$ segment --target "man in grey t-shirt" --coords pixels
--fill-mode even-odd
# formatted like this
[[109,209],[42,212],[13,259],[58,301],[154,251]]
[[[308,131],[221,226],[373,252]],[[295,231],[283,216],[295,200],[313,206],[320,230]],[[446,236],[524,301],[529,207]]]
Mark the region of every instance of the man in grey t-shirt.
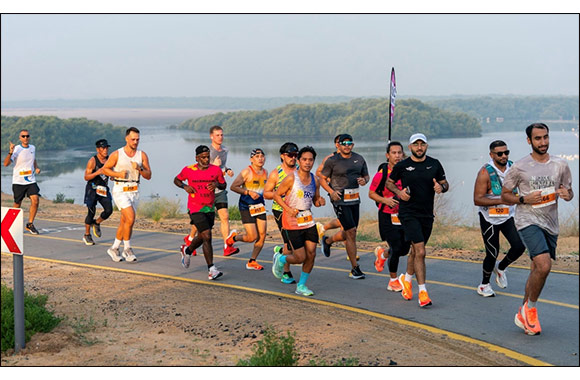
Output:
[[[516,204],[515,217],[515,224],[519,234],[530,255],[532,261],[530,274],[525,289],[523,303],[515,317],[514,321],[517,326],[523,329],[526,334],[533,335],[540,334],[541,328],[537,315],[536,302],[539,297],[551,268],[551,259],[556,259],[556,247],[559,230],[558,217],[558,198],[569,202],[573,197],[571,173],[567,162],[548,153],[549,143],[549,127],[542,123],[534,123],[526,128],[527,140],[532,148],[532,153],[518,161],[514,164],[506,175],[502,190],[502,201]],[[517,187],[520,193],[516,195],[511,192]]]

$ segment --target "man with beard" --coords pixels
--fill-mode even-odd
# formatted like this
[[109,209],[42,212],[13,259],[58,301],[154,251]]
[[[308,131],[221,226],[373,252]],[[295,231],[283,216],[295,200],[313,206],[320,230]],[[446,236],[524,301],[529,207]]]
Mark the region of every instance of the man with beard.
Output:
[[[426,155],[428,144],[424,134],[417,133],[410,136],[409,147],[412,155],[396,165],[387,181],[387,189],[397,195],[400,200],[399,205],[399,218],[403,227],[406,240],[411,241],[412,249],[407,266],[407,272],[404,277],[403,284],[402,297],[407,300],[412,300],[412,274],[414,269],[419,289],[419,307],[433,305],[426,288],[425,247],[432,231],[434,217],[433,212],[435,195],[449,191],[449,185],[445,177],[444,169],[438,160]],[[396,184],[400,179],[402,190],[398,188]]]
[[[547,125],[542,123],[533,123],[526,128],[527,141],[532,149],[532,153],[516,162],[507,174],[503,185],[501,197],[503,202],[516,204],[515,217],[515,226],[532,260],[530,273],[525,288],[523,304],[515,315],[514,322],[519,327],[528,335],[536,335],[541,333],[541,327],[538,319],[536,304],[551,269],[551,259],[556,259],[556,247],[559,230],[558,213],[558,198],[569,201],[573,198],[571,172],[566,160],[548,154],[549,142],[549,129]],[[516,187],[520,190],[518,196],[512,192]]]
[[[515,207],[511,204],[504,204],[501,199],[501,189],[506,175],[513,163],[508,160],[509,151],[505,142],[497,139],[490,144],[490,154],[491,160],[480,169],[474,187],[474,204],[479,207],[480,226],[486,252],[483,262],[483,279],[476,292],[484,297],[491,297],[496,296],[490,284],[491,273],[495,272],[495,282],[501,288],[507,288],[506,268],[523,254],[525,248],[516,230],[513,217]],[[496,266],[500,248],[500,231],[510,243],[510,248],[503,260]]]

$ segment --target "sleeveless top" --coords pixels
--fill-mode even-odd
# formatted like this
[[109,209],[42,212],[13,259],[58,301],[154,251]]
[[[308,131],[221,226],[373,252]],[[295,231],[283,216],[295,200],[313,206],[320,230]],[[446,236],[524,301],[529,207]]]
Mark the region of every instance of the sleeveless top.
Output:
[[[503,223],[514,216],[515,209],[514,205],[498,205],[494,206],[479,206],[479,211],[487,222],[493,225],[498,225]],[[497,199],[501,197],[501,193],[496,195],[498,187],[500,190],[505,178],[505,177],[511,166],[510,161],[506,166],[505,172],[503,172],[497,168],[492,159],[490,162],[486,164],[486,168],[490,174],[491,188],[486,195],[487,198]]]
[[250,178],[244,183],[244,188],[247,190],[256,192],[260,194],[260,198],[254,199],[249,195],[242,194],[239,199],[238,206],[240,210],[249,210],[249,205],[264,204],[264,199],[263,195],[264,189],[267,179],[267,171],[263,169],[261,174],[257,174],[251,165],[247,166],[249,167],[251,174]]
[[[303,184],[298,175],[297,171],[294,172],[295,177],[293,186],[290,192],[286,196],[284,201],[288,206],[299,210],[301,212],[295,217],[290,216],[285,211],[282,216],[282,222],[283,228],[289,230],[306,229],[315,225],[310,212],[313,204],[313,200],[316,190],[316,184],[314,175],[310,172],[310,181],[307,185]],[[310,215],[309,221],[300,223],[298,219],[304,217],[302,212],[305,212]]]
[[[283,170],[281,165],[279,165],[274,169],[276,170],[278,175],[278,179],[276,184],[273,190],[275,192],[278,188],[283,180],[287,175],[287,173]],[[274,200],[272,204],[272,209],[278,211],[283,212],[283,208]]]
[[[100,174],[100,175],[93,178],[92,180],[88,181],[88,185],[89,183],[93,188],[97,186],[103,186],[107,187],[108,185],[108,178],[105,174]],[[95,161],[95,166],[93,169],[92,173],[94,173],[103,167],[104,165],[105,164],[101,163],[96,154],[93,157]],[[108,156],[105,158],[108,159]]]
[[117,150],[118,152],[118,157],[117,162],[113,169],[114,171],[119,172],[128,171],[129,173],[128,178],[114,178],[115,183],[115,187],[120,186],[134,186],[139,184],[140,180],[140,174],[138,170],[132,168],[132,162],[136,162],[140,167],[142,164],[142,150],[137,150],[134,156],[130,157],[125,153],[124,148],[121,148]]

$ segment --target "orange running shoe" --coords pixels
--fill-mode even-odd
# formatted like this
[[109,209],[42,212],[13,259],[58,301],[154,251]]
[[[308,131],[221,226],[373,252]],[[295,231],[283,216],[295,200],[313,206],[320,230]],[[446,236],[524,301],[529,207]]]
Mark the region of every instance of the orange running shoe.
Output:
[[231,246],[226,246],[228,247],[224,248],[224,252],[223,255],[226,256],[234,255],[235,254],[240,252],[239,248]]
[[412,282],[409,282],[405,281],[405,274],[401,274],[398,279],[400,283],[402,286],[402,297],[406,300],[411,300],[413,295],[412,290]]
[[422,289],[419,293],[419,305],[420,307],[424,307],[432,305],[432,302],[428,295],[427,291],[423,290]]
[[388,284],[387,289],[390,291],[397,292],[401,292],[403,289],[403,287],[400,282],[398,278],[394,278],[396,279],[391,279]]
[[375,257],[376,257],[374,265],[377,272],[382,272],[384,268],[384,264],[386,260],[382,256],[385,251],[385,249],[380,246],[377,246],[374,251]]
[[539,335],[541,332],[541,327],[537,315],[537,308],[527,308],[527,301],[519,310],[515,317],[514,321],[516,325],[524,330],[527,335]]
[[253,270],[263,270],[264,268],[264,267],[260,265],[257,261],[253,260],[255,261],[248,262],[246,265],[246,269]]
[[237,232],[236,230],[232,230],[226,239],[225,242],[228,247],[232,247],[235,242],[234,238],[237,234]]

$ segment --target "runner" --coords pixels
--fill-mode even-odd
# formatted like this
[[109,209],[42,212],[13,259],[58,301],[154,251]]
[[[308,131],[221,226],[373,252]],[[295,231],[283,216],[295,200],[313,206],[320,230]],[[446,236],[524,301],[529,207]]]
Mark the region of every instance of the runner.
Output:
[[[106,251],[114,262],[118,262],[124,259],[129,262],[133,262],[137,260],[131,247],[130,240],[135,219],[137,207],[139,199],[139,185],[141,176],[149,181],[152,175],[147,154],[138,149],[140,137],[140,131],[134,127],[126,129],[126,145],[112,153],[102,169],[103,173],[108,176],[113,178],[114,182],[112,193],[113,200],[118,209],[121,211],[121,217],[115,240],[112,246]],[[122,241],[124,248],[122,255],[119,255],[119,248]]]
[[[383,271],[385,261],[388,257],[388,266],[390,274],[390,279],[387,285],[387,289],[391,291],[398,292],[402,291],[403,285],[399,280],[397,274],[399,258],[408,254],[411,243],[405,240],[404,232],[398,216],[399,202],[395,195],[385,187],[388,178],[392,171],[394,166],[404,158],[403,145],[397,141],[392,141],[387,146],[386,156],[387,162],[380,165],[379,169],[373,178],[369,190],[369,198],[377,202],[378,209],[378,224],[381,240],[388,243],[389,249],[387,252],[382,246],[377,246],[374,251],[375,255],[375,269],[379,272]],[[399,180],[396,184],[398,189],[403,189]],[[407,259],[412,262],[413,254]]]
[[[497,285],[501,288],[506,288],[508,284],[505,269],[519,258],[525,250],[514,224],[514,206],[510,204],[503,204],[501,198],[501,189],[507,173],[512,166],[512,162],[508,160],[509,151],[505,142],[497,139],[490,144],[490,154],[491,160],[479,170],[474,187],[474,204],[479,207],[480,226],[486,252],[483,262],[483,279],[476,292],[485,297],[492,297],[496,295],[491,286],[490,281],[492,272],[496,273],[495,280]],[[500,231],[510,243],[510,248],[503,260],[496,264],[500,248]]]
[[298,154],[299,165],[296,171],[287,175],[274,194],[274,199],[283,209],[282,221],[283,227],[282,233],[286,236],[293,253],[285,255],[275,252],[274,254],[272,271],[276,278],[282,278],[284,264],[302,264],[302,272],[295,293],[301,295],[310,296],[314,294],[306,285],[307,280],[313,268],[316,254],[316,247],[318,243],[318,235],[311,211],[312,205],[319,207],[325,205],[325,200],[319,195],[319,182],[311,172],[316,156],[315,150],[309,146],[301,148]]
[[360,202],[359,187],[367,184],[369,180],[367,165],[363,157],[352,151],[354,144],[352,136],[348,134],[342,134],[339,138],[339,153],[328,158],[321,172],[320,184],[329,194],[336,214],[344,230],[342,230],[330,237],[323,237],[321,244],[323,253],[326,257],[330,256],[331,245],[338,241],[345,241],[346,250],[352,267],[349,277],[355,279],[364,279],[365,275],[361,270],[357,262],[356,232],[358,227]]
[[[90,232],[91,225],[96,237],[102,237],[100,223],[109,218],[113,211],[111,193],[108,184],[108,177],[103,174],[102,168],[109,156],[108,153],[109,145],[107,139],[101,139],[96,142],[96,148],[97,154],[90,158],[87,163],[84,178],[87,183],[85,189],[84,203],[87,207],[88,211],[85,221],[85,234],[82,241],[87,245],[95,245]],[[101,204],[103,210],[99,217],[95,220],[97,202]]]
[[[502,190],[502,201],[509,204],[516,203],[515,218],[515,225],[532,261],[530,273],[525,288],[523,304],[515,315],[514,323],[529,335],[541,334],[541,328],[537,313],[536,303],[544,286],[551,269],[551,259],[556,260],[556,248],[559,231],[558,210],[558,198],[570,202],[573,197],[571,171],[566,161],[548,153],[549,143],[549,129],[547,125],[542,123],[533,123],[526,128],[527,141],[531,146],[532,150],[531,154],[514,163],[510,170],[506,175]],[[515,188],[519,189],[519,195],[512,193]]]
[[[287,175],[295,170],[298,153],[298,147],[295,143],[287,142],[280,147],[280,154],[281,164],[276,167],[270,174],[264,188],[264,199],[273,199],[274,194],[280,184]],[[287,237],[282,228],[282,218],[283,208],[274,200],[272,204],[272,212],[278,227],[281,233],[284,244],[282,247],[278,246],[274,247],[274,253],[282,251],[284,255],[290,254]],[[295,283],[289,264],[284,264],[283,273],[281,282],[288,284]]]
[[[232,169],[226,166],[227,160],[227,156],[229,151],[223,143],[223,130],[221,126],[214,125],[210,129],[210,138],[212,142],[209,147],[210,151],[210,162],[214,165],[219,166],[224,176],[233,177],[234,173]],[[224,256],[229,256],[238,253],[239,249],[235,247],[228,247],[225,242],[230,233],[228,205],[227,190],[221,190],[216,188],[215,206],[220,220],[220,228],[224,242]],[[189,245],[196,233],[196,226],[192,224],[190,234],[184,238],[184,244]]]
[[266,181],[267,182],[268,174],[267,170],[263,168],[265,161],[265,155],[263,149],[257,148],[252,150],[250,157],[251,164],[238,175],[230,187],[231,190],[241,195],[238,204],[245,231],[245,234],[240,235],[233,229],[226,240],[226,244],[231,247],[237,241],[241,241],[249,243],[254,242],[253,250],[246,268],[250,270],[264,270],[263,266],[259,264],[256,260],[263,247],[266,236],[267,224],[265,202],[263,194]]
[[19,137],[21,144],[17,146],[10,141],[9,144],[9,151],[4,161],[5,168],[14,162],[12,186],[14,197],[14,208],[20,208],[25,195],[30,199],[31,203],[29,211],[29,222],[24,226],[31,234],[36,235],[40,234],[33,224],[39,205],[39,195],[40,191],[36,181],[35,175],[40,173],[35,156],[36,149],[34,145],[30,144],[30,132],[26,129],[22,129],[19,133]]
[[[203,252],[208,268],[208,280],[214,280],[223,275],[213,263],[212,230],[215,219],[215,210],[214,203],[216,196],[215,189],[223,190],[227,186],[221,169],[216,165],[210,164],[210,148],[204,145],[199,145],[196,149],[196,164],[184,167],[180,173],[174,179],[174,184],[188,192],[188,201],[187,206],[189,211],[190,223],[196,227],[197,235],[188,245],[182,245],[180,250],[182,267],[186,268],[190,267],[191,256],[195,254],[197,248],[203,245]],[[183,182],[187,180],[187,185]]]
[[[407,265],[407,273],[399,278],[403,284],[402,297],[407,300],[412,300],[412,277],[413,269],[416,276],[419,289],[419,307],[433,305],[426,288],[425,247],[429,239],[432,230],[434,218],[433,212],[435,195],[449,191],[449,185],[445,178],[444,169],[438,160],[426,155],[428,144],[424,134],[418,133],[411,136],[409,142],[409,148],[412,155],[395,165],[387,181],[387,189],[396,194],[399,199],[399,217],[405,233],[405,239],[411,242],[412,248]],[[400,180],[403,191],[399,189],[396,184]]]

